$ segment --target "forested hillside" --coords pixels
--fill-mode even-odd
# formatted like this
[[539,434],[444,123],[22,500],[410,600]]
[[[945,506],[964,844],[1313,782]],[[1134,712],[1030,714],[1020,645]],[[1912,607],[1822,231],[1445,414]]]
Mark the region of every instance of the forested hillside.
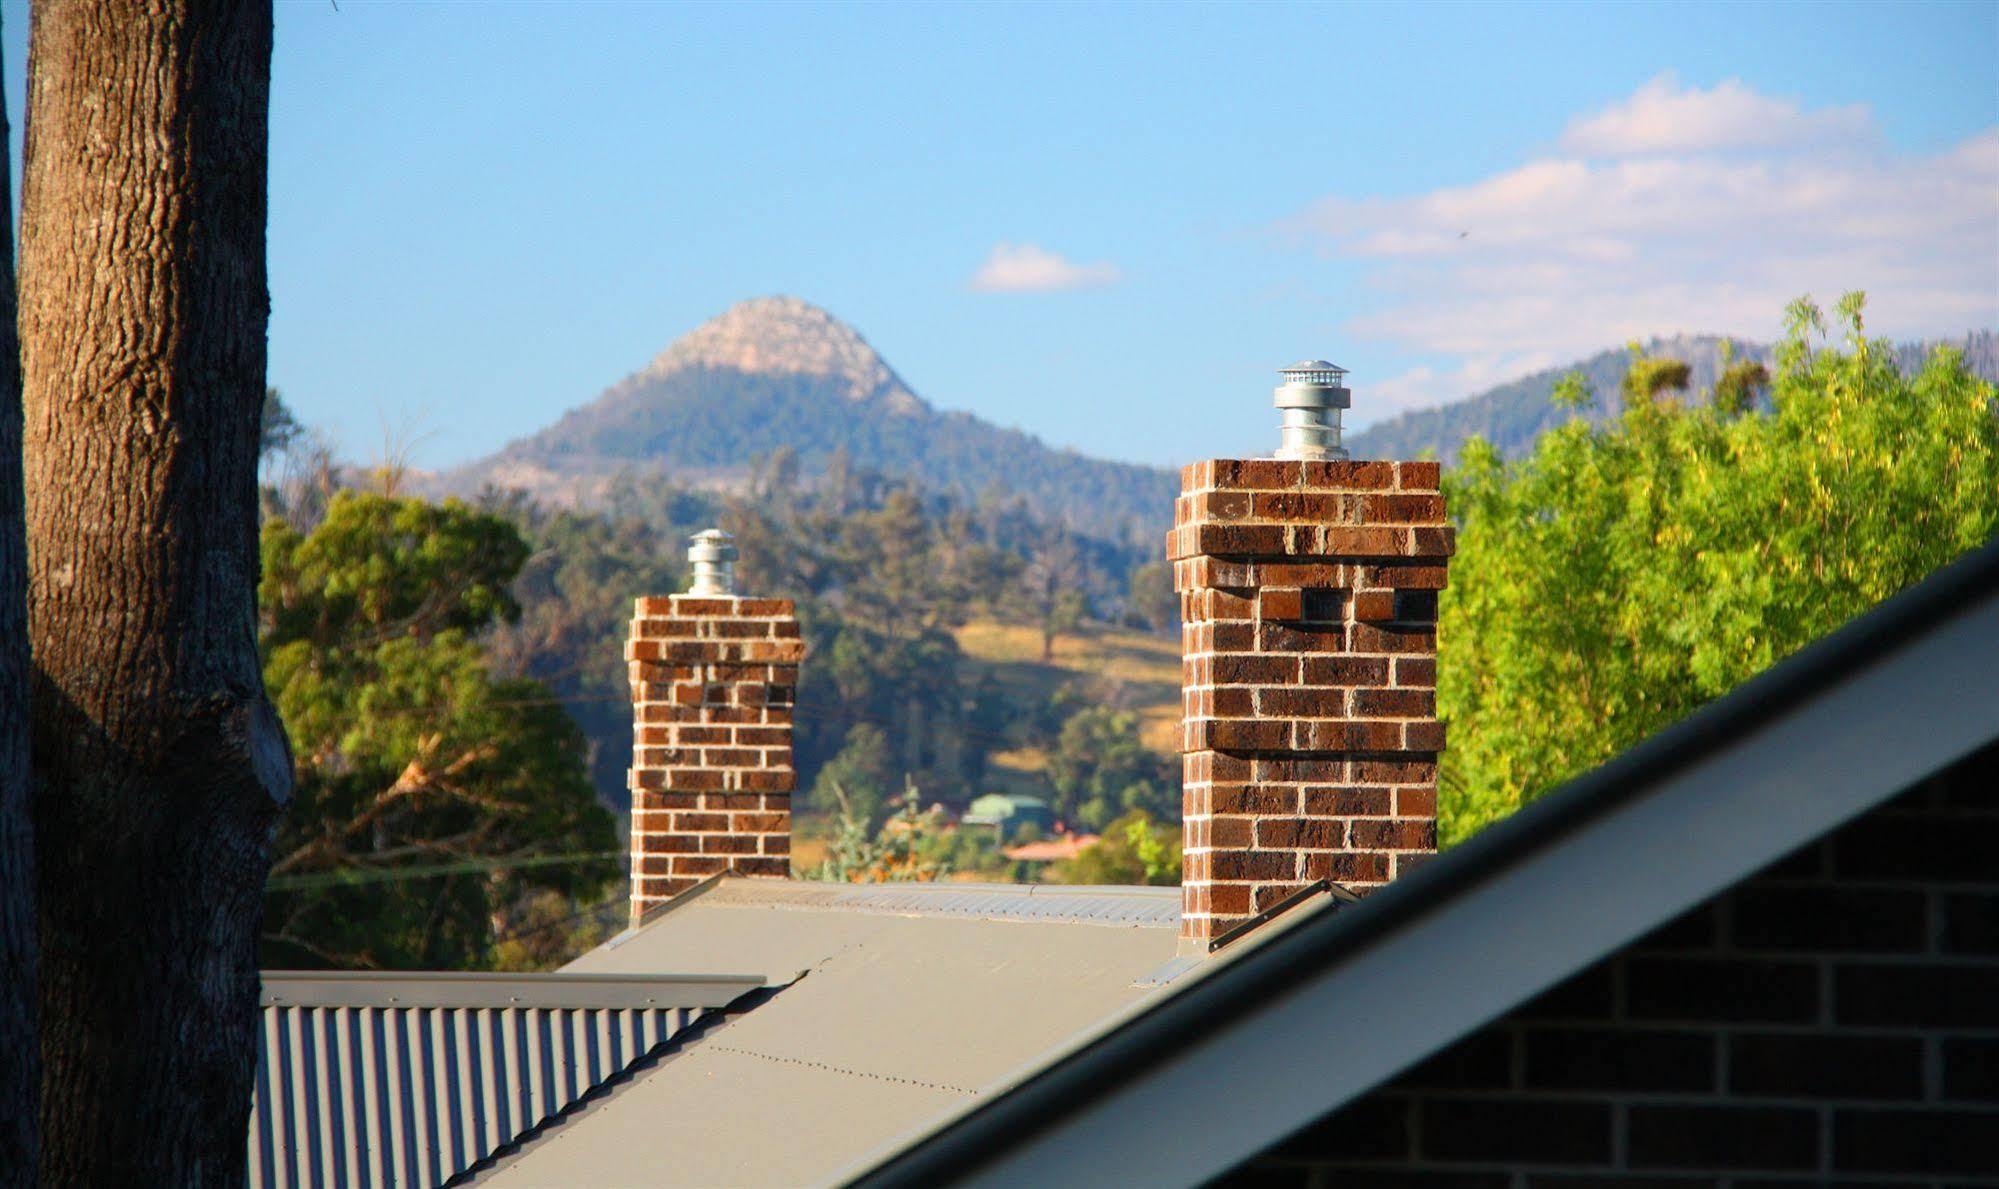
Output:
[[967,662],[954,631],[975,618],[1020,625],[1048,646],[1086,623],[1112,621],[1169,631],[1174,623],[1167,575],[1143,550],[1091,538],[1038,516],[1023,498],[993,495],[974,501],[880,474],[837,465],[808,485],[792,456],[782,452],[757,471],[743,491],[722,495],[661,486],[623,491],[604,511],[547,510],[516,493],[483,501],[518,524],[533,548],[513,589],[522,609],[517,621],[495,627],[489,647],[504,671],[544,681],[570,708],[590,741],[592,780],[605,802],[622,808],[631,729],[622,647],[634,596],[679,589],[686,537],[716,523],[737,535],[739,589],[795,598],[812,656],[799,688],[797,755],[802,791],[809,791],[822,767],[844,755],[867,774],[848,781],[871,808],[913,781],[931,798],[959,804],[980,792],[991,752],[1049,742],[1062,725],[1042,690],[1032,704]]

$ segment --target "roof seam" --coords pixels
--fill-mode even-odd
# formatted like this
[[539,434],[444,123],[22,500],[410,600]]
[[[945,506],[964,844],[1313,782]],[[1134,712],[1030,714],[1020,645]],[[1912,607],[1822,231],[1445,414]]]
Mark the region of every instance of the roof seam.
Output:
[[875,1073],[829,1063],[775,1055],[744,1048],[711,1042],[703,1047],[712,1051],[733,1053],[776,1063],[813,1068],[863,1079],[915,1086],[949,1092],[968,1097],[979,1097],[979,1090],[891,1075]]
[[856,915],[887,916],[920,919],[949,919],[1005,923],[1075,925],[1120,928],[1140,928],[1163,929],[1179,927],[1177,915],[1171,922],[1130,919],[1113,919],[1099,920],[1067,916],[1016,914],[935,909],[899,909],[849,905],[809,903],[789,904],[772,902],[766,903],[721,905],[721,907],[766,909],[777,911],[838,911]]

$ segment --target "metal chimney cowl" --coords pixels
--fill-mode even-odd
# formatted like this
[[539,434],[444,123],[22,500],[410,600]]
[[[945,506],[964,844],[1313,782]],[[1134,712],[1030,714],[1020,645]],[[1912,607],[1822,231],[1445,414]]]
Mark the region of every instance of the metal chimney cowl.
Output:
[[1306,360],[1279,371],[1284,383],[1275,389],[1273,405],[1281,411],[1280,446],[1274,457],[1283,460],[1343,460],[1349,457],[1341,442],[1341,411],[1351,406],[1351,391],[1344,385],[1346,370],[1323,360]]
[[738,555],[732,534],[722,530],[710,528],[691,536],[688,557],[694,571],[688,594],[698,596],[735,596],[734,564]]

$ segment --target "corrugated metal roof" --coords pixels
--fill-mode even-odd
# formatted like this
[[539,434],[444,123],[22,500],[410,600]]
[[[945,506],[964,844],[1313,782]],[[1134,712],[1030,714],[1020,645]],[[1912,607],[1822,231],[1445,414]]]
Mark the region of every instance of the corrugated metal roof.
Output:
[[249,1182],[253,1187],[437,1186],[562,1111],[700,1018],[763,984],[761,979],[718,975],[688,979],[574,976],[265,974],[259,1059],[249,1136]]
[[1038,1055],[1155,991],[1137,984],[1173,956],[1177,945],[1179,889],[940,884],[846,885],[725,878],[698,894],[675,900],[652,921],[572,963],[571,970],[597,972],[762,970],[795,980],[743,1014],[706,1026],[693,1038],[478,1172],[475,1181],[507,1186],[629,1185],[798,1185],[818,1182],[877,1146],[1004,1085]]

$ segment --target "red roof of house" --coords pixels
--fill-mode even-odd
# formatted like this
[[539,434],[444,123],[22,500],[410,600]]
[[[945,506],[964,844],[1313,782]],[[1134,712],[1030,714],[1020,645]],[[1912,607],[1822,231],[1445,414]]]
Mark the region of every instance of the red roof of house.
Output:
[[1007,848],[1002,852],[1007,859],[1018,861],[1061,861],[1075,858],[1081,851],[1099,840],[1099,836],[1094,834],[1064,834],[1053,838],[1034,841]]

